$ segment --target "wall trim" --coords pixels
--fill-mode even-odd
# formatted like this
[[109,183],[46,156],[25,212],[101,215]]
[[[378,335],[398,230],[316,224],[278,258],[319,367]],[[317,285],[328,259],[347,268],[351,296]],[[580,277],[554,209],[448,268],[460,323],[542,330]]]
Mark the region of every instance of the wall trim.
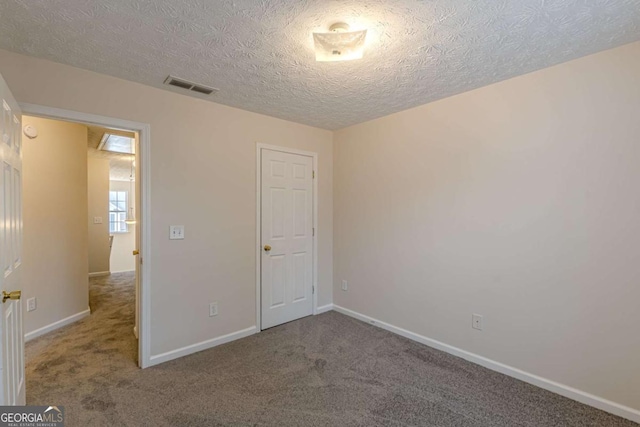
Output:
[[26,342],[34,339],[43,335],[70,324],[78,321],[90,315],[90,308],[83,311],[50,324],[41,328],[35,330],[26,334],[24,338]]
[[224,335],[219,337],[207,340],[191,345],[156,355],[152,355],[150,358],[150,366],[153,366],[186,356],[243,338],[250,336],[258,332],[257,326],[251,326],[251,327]]
[[[152,261],[151,252],[151,213],[151,141],[149,124],[59,108],[26,103],[19,103],[23,114],[53,119],[77,122],[96,125],[103,127],[132,130],[139,132],[140,156],[140,208],[139,216],[141,221],[140,226],[140,254],[136,261],[140,262],[139,271],[139,279],[140,283],[139,296],[137,303],[139,308],[138,327],[140,337],[138,343],[138,364],[142,369],[150,365],[151,343],[151,270]],[[142,263],[143,256],[146,262]]]
[[136,271],[134,270],[123,270],[121,271],[112,271],[111,274],[126,273],[133,273]]
[[315,235],[313,239],[313,276],[312,281],[314,289],[312,307],[312,315],[318,315],[318,296],[319,292],[318,281],[318,238],[321,232],[318,226],[318,153],[314,152],[266,144],[258,142],[256,144],[256,250],[255,254],[256,258],[256,326],[259,333],[262,330],[261,325],[261,267],[262,251],[261,190],[262,169],[261,154],[263,149],[265,149],[299,155],[312,157],[315,176],[313,180],[313,226],[315,230]]
[[320,314],[328,312],[334,310],[334,305],[332,304],[326,304],[328,305],[321,306],[317,308],[317,313],[315,314]]
[[94,272],[88,273],[88,277],[98,277],[107,276],[111,274],[111,272],[109,271],[103,271],[101,272]]
[[357,312],[334,304],[333,310],[346,315],[425,345],[445,352],[500,373],[504,374],[576,401],[635,422],[640,424],[640,411],[551,380],[527,372],[441,342],[389,324]]

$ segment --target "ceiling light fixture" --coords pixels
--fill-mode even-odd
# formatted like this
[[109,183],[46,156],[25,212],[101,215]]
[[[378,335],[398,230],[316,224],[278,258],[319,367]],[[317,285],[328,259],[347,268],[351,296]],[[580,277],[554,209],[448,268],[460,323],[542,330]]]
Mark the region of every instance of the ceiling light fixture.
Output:
[[316,61],[320,62],[341,61],[360,59],[363,57],[365,41],[367,30],[351,31],[348,24],[340,22],[332,25],[329,29],[329,33],[313,33],[316,56]]
[[108,133],[104,133],[104,134],[97,148],[99,150],[125,154],[135,154],[135,143],[134,138],[115,134]]

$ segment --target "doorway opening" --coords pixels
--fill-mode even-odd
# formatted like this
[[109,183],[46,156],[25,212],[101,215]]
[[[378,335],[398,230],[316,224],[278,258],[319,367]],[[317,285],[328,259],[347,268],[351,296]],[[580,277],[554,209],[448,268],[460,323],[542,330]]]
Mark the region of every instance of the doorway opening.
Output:
[[[150,189],[150,128],[148,124],[54,108],[28,104],[20,104],[24,115],[42,119],[50,119],[87,126],[87,162],[93,157],[95,162],[107,158],[110,163],[106,205],[108,210],[102,214],[89,216],[86,220],[89,226],[99,228],[101,220],[108,233],[108,269],[93,268],[92,286],[97,290],[105,291],[104,282],[111,281],[110,286],[119,288],[126,295],[127,283],[134,282],[134,320],[129,331],[136,341],[131,350],[136,365],[142,368],[150,366],[150,293],[149,288],[150,262],[143,262],[143,256],[148,258],[150,254],[150,230],[149,211]],[[126,152],[126,137],[134,140],[133,153]],[[103,300],[114,298],[106,294],[102,294]],[[109,276],[101,275],[105,271],[113,273]]]

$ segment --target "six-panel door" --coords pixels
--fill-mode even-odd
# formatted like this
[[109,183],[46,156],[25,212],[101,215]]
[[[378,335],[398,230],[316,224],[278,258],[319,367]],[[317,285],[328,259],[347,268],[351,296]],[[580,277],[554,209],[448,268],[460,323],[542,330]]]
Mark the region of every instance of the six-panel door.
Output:
[[[2,115],[0,123],[0,255],[2,270],[0,276],[0,290],[7,292],[21,291],[22,245],[22,143],[21,112],[18,105],[1,76],[0,77],[0,92]],[[0,340],[2,361],[2,383],[0,400],[3,405],[25,405],[24,349],[22,300],[8,299],[0,304],[2,317],[2,339]]]
[[313,157],[265,149],[261,149],[261,227],[262,231],[261,266],[261,328],[265,329],[312,314],[313,310]]

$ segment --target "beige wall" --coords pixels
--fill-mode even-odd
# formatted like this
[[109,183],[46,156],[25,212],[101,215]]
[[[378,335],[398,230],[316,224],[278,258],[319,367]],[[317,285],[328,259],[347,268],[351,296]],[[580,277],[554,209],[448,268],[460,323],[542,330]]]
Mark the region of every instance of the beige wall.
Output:
[[[135,258],[132,254],[136,247],[135,230],[136,225],[129,225],[129,232],[125,233],[115,233],[111,253],[111,272],[126,272],[135,270]],[[129,193],[129,203],[135,203],[135,185],[130,189],[130,182],[126,181],[110,181],[109,185],[110,191],[127,191]]]
[[[89,208],[88,217],[89,239],[89,273],[110,272],[109,235],[109,159],[93,158],[87,158],[88,166],[88,204]],[[94,217],[102,218],[102,224],[94,224]]]
[[[255,259],[256,211],[256,141],[317,152],[319,156],[319,238],[318,292],[320,306],[332,302],[332,157],[332,132],[268,117],[78,69],[0,50],[0,71],[18,101],[62,108],[147,123],[151,125],[151,255],[145,261],[151,261],[151,354],[155,355],[231,333],[255,325],[256,301]],[[168,241],[169,225],[185,224],[186,240]],[[208,317],[208,303],[212,301],[219,301],[219,316]]]
[[[640,308],[640,218],[640,43],[635,43],[336,132],[334,150],[334,303],[391,324],[636,409],[640,409],[640,335],[638,327]],[[471,328],[472,312],[485,316],[482,333]],[[349,291],[341,291],[341,279],[349,280]]]
[[[24,116],[23,125],[31,124],[38,130],[39,136],[33,140],[23,137],[23,213],[24,217],[23,278],[24,329],[26,334],[86,310],[88,306],[88,296],[87,161],[87,128],[81,125]],[[37,297],[37,310],[30,312],[26,311],[27,298]]]

